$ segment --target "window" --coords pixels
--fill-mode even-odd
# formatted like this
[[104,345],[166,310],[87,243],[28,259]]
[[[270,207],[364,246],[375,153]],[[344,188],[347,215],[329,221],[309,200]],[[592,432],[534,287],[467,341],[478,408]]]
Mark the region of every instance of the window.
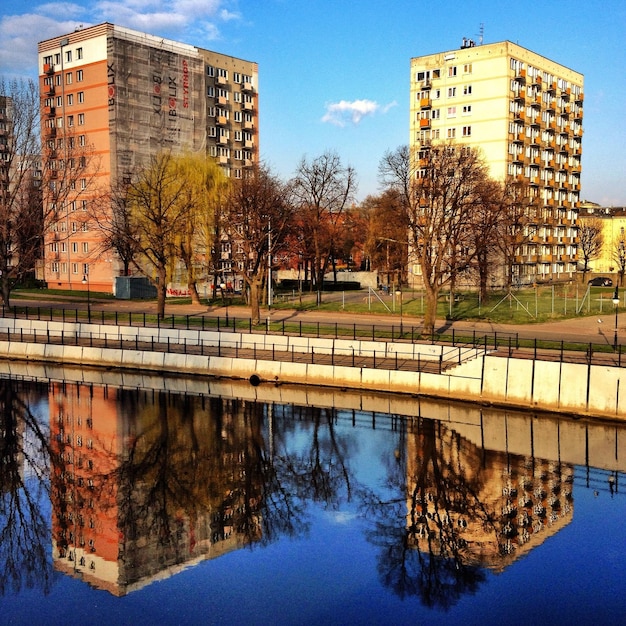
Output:
[[83,113],[79,113],[81,114],[78,114],[78,125],[84,125],[85,121],[85,117]]
[[448,69],[448,77],[455,77],[457,74],[457,67],[455,66],[450,66]]
[[54,273],[59,273],[59,263],[57,262],[52,262],[51,265],[51,271]]
[[214,77],[214,67],[210,66],[206,66],[206,70],[207,76]]
[[67,104],[68,106],[72,106],[74,103],[74,94],[68,94],[67,97]]
[[78,274],[78,263],[72,263],[72,274]]
[[56,103],[57,101],[57,105],[56,106],[60,108],[61,107],[63,106],[62,96],[57,96]]
[[217,71],[217,76],[221,78],[228,79],[228,71],[222,68],[218,68]]
[[465,85],[463,88],[463,94],[466,95],[471,95],[472,93],[472,86],[470,85]]
[[51,253],[52,252],[58,252],[58,244],[57,242],[53,242],[50,246]]
[[83,80],[83,70],[77,70],[76,73],[77,82],[82,82]]
[[230,99],[229,98],[229,95],[227,90],[220,88],[218,88],[217,92],[217,96],[226,100]]
[[447,116],[448,118],[452,118],[456,117],[456,107],[448,107],[447,112]]
[[84,93],[83,91],[79,91],[77,95],[78,103],[82,104],[83,102],[84,104]]
[[241,101],[241,93],[239,92],[234,92],[233,95],[233,101],[237,103],[240,103]]
[[67,117],[67,126],[69,127],[73,127],[74,125],[74,117],[75,116],[71,115]]
[[87,200],[82,200],[82,211],[87,211]]
[[233,81],[236,83],[241,83],[241,74],[237,72],[234,72],[233,75]]
[[86,145],[85,140],[85,135],[79,135],[79,144],[82,148],[83,147]]
[[215,107],[213,106],[209,106],[207,109],[207,113],[208,117],[215,117]]
[[440,109],[433,109],[431,112],[431,119],[440,119]]
[[72,252],[74,253],[78,253],[78,243],[76,242],[72,242]]
[[470,137],[471,135],[471,126],[463,126],[463,127],[462,131],[463,137]]
[[464,105],[462,109],[463,116],[464,115],[470,115],[472,111],[472,105]]
[[209,130],[209,137],[216,137],[216,129],[214,126],[210,126],[208,130]]
[[242,119],[242,116],[241,111],[235,111],[234,114],[234,121],[240,123],[241,123]]
[[241,142],[242,140],[242,131],[238,130],[237,129],[234,133],[234,140],[237,142]]
[[466,64],[464,64],[463,71],[463,73],[467,74],[471,74],[472,72],[472,64],[470,63]]
[[207,89],[207,96],[210,97],[214,97],[215,95],[215,90],[213,86],[208,86]]
[[456,134],[456,129],[454,128],[448,128],[447,131],[447,137],[450,138],[455,138]]
[[66,52],[65,50],[65,61],[68,62],[72,62],[72,52],[71,50],[67,50]]
[[78,47],[76,50],[76,57],[78,60],[83,59],[83,49],[82,47]]
[[457,96],[456,95],[456,87],[450,87],[449,89],[448,87],[448,92],[447,94],[449,98]]
[[65,77],[66,75],[66,84],[70,85],[73,81],[73,76],[72,72],[66,72]]
[[87,253],[89,252],[89,247],[88,242],[83,242],[82,245],[82,252],[86,254]]

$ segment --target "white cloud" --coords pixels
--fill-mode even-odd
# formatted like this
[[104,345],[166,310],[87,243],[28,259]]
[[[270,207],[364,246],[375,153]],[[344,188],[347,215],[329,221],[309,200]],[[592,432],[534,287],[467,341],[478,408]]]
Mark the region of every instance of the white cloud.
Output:
[[397,105],[395,101],[385,105],[381,105],[374,101],[366,99],[360,99],[351,101],[342,100],[335,103],[330,103],[326,105],[326,113],[320,120],[325,123],[330,123],[337,126],[344,127],[348,123],[359,124],[364,117],[368,116],[372,116],[378,113],[385,114],[393,107]]
[[220,38],[220,25],[241,19],[241,15],[236,11],[236,2],[231,0],[104,0],[97,2],[89,0],[81,4],[71,1],[47,2],[32,5],[28,13],[3,16],[0,20],[0,72],[3,76],[36,75],[37,43],[72,31],[81,26],[85,27],[105,21],[155,35],[162,34],[169,38],[202,46],[208,41]]

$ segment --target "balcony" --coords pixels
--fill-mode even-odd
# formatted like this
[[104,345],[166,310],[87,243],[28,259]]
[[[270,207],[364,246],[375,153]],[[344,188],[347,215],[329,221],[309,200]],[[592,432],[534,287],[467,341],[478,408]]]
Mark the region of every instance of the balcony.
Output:
[[54,96],[55,94],[55,86],[52,84],[48,85],[47,85],[45,89],[45,94],[48,96]]
[[421,98],[420,101],[420,107],[424,109],[427,109],[432,107],[432,103],[431,98],[427,97],[425,98]]
[[44,107],[44,114],[49,117],[54,117],[56,113],[56,110],[54,106],[48,106]]
[[226,117],[226,116],[221,115],[216,117],[216,123],[221,126],[226,126],[228,121]]
[[244,143],[244,147],[248,149],[250,149],[254,148],[254,142],[251,140],[246,140]]
[[228,163],[228,157],[223,155],[220,155],[218,158],[218,162],[223,165]]
[[224,106],[228,105],[228,100],[227,98],[223,96],[219,96],[217,99],[217,103],[222,106]]
[[222,135],[217,138],[217,142],[220,144],[225,145],[228,143],[228,138],[226,135]]
[[254,103],[251,101],[247,101],[243,103],[243,109],[247,111],[251,111],[254,110]]
[[421,118],[420,121],[420,128],[424,129],[426,128],[430,128],[431,124],[431,120],[426,118]]
[[50,64],[44,64],[43,69],[45,74],[49,75],[54,74],[54,65]]
[[217,75],[215,79],[216,83],[220,85],[226,85],[227,83],[227,78],[224,76]]
[[254,92],[254,88],[251,82],[251,81],[244,80],[242,84],[242,87],[243,91],[248,92]]
[[245,121],[243,125],[243,128],[246,130],[250,131],[254,131],[254,122],[250,121]]

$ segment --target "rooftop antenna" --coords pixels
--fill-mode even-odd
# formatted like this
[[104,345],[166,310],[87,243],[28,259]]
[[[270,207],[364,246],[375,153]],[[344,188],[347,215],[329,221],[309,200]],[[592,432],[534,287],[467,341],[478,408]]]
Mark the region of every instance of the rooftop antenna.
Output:
[[479,45],[481,45],[483,44],[484,36],[484,23],[480,23],[479,36]]

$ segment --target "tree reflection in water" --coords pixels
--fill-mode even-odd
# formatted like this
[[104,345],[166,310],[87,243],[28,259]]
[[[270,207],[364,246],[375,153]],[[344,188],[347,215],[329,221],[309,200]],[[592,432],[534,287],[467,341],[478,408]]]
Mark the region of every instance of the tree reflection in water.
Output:
[[[486,568],[502,569],[523,550],[543,540],[545,527],[567,523],[571,516],[571,467],[486,450],[469,442],[443,423],[429,419],[392,416],[389,421],[396,452],[382,457],[386,484],[362,484],[351,465],[358,444],[353,413],[351,426],[337,427],[348,415],[338,409],[261,403],[234,398],[181,395],[165,392],[57,384],[17,387],[14,381],[0,381],[3,471],[0,593],[26,585],[50,589],[53,567],[120,596],[183,567],[244,547],[269,544],[285,536],[299,537],[309,531],[311,502],[333,510],[355,505],[361,512],[367,539],[378,548],[378,571],[382,583],[401,597],[416,596],[427,606],[449,608],[464,594],[474,593],[486,578]],[[49,404],[49,428],[28,408],[44,396]],[[47,498],[52,506],[52,533],[47,518]]]
[[8,591],[17,592],[24,586],[28,588],[39,587],[46,593],[51,589],[53,571],[50,556],[49,498],[49,466],[50,462],[49,433],[47,423],[40,420],[29,407],[34,406],[47,395],[47,385],[28,385],[21,390],[16,382],[0,379],[0,458],[2,462],[0,480],[0,596]]
[[467,465],[456,455],[447,454],[442,448],[438,422],[419,419],[415,432],[401,427],[398,447],[393,460],[387,460],[388,472],[388,488],[394,493],[404,496],[397,499],[381,500],[375,492],[363,493],[363,507],[373,526],[368,532],[369,541],[380,547],[378,567],[382,582],[401,597],[418,596],[426,606],[451,607],[464,593],[473,593],[485,579],[484,571],[476,564],[472,563],[462,531],[469,517],[479,520],[486,529],[493,528],[493,518],[477,497],[479,489],[478,477],[467,476]]

